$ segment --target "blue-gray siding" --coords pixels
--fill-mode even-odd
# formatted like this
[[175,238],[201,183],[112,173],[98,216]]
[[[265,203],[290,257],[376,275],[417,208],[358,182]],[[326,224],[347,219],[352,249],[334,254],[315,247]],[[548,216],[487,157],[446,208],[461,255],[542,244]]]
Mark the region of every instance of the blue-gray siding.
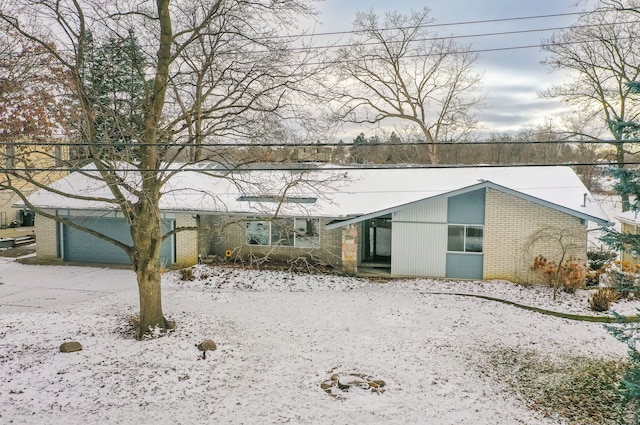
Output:
[[465,279],[483,279],[483,254],[452,253],[446,253],[446,278]]
[[451,224],[484,224],[485,208],[485,189],[481,189],[459,195],[448,197],[447,222]]
[[[485,188],[454,196],[448,197],[447,218],[447,223],[452,224],[484,225],[485,217],[485,204],[486,190]],[[483,279],[483,271],[484,255],[480,253],[448,252],[446,255],[446,278],[474,279]]]

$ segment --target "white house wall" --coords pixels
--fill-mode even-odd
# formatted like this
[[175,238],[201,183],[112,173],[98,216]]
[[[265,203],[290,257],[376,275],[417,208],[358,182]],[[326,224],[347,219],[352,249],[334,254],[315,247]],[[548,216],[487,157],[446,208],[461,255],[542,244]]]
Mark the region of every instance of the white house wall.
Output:
[[447,197],[423,202],[416,205],[393,213],[392,220],[392,255],[391,274],[402,276],[423,276],[444,277],[446,272],[447,214]]

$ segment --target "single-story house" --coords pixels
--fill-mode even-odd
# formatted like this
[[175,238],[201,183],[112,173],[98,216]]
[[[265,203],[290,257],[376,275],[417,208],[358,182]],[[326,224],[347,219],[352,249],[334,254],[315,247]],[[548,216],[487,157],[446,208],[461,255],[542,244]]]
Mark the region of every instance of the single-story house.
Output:
[[[247,169],[232,172],[202,165],[184,168],[169,179],[160,203],[166,230],[190,225],[199,230],[180,232],[164,241],[163,259],[167,264],[188,265],[211,256],[249,262],[283,259],[304,258],[334,266],[351,275],[368,268],[386,268],[392,275],[476,279],[502,279],[520,282],[536,281],[530,265],[538,254],[554,260],[562,253],[584,260],[587,248],[586,223],[609,224],[609,219],[571,168],[562,166],[402,168],[347,167],[325,164],[276,170]],[[130,236],[124,218],[110,204],[91,200],[110,195],[104,186],[87,176],[91,171],[73,173],[53,185],[56,190],[82,195],[82,199],[64,197],[45,191],[36,192],[28,199],[37,207],[126,241]],[[53,220],[37,217],[37,257],[74,261],[118,263],[129,261],[124,254],[105,242]]]

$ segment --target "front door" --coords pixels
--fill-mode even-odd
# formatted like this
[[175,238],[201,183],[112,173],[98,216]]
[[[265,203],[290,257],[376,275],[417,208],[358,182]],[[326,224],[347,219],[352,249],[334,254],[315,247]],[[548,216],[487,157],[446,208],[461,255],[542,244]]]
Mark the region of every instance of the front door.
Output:
[[391,218],[388,217],[365,220],[363,224],[362,251],[362,261],[365,263],[376,263],[386,265],[391,265]]

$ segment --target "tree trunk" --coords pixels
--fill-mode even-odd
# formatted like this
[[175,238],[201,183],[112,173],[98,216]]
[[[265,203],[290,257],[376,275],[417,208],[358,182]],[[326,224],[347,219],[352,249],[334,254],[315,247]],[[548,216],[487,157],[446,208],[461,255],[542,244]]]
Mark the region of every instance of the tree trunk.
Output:
[[159,260],[162,241],[160,202],[162,183],[162,175],[158,172],[160,161],[157,132],[164,107],[170,65],[172,61],[171,50],[173,34],[171,16],[169,9],[169,0],[156,0],[158,12],[158,21],[161,31],[157,56],[156,74],[153,83],[153,87],[145,117],[140,149],[141,161],[139,165],[142,181],[142,194],[132,211],[128,211],[131,227],[131,233],[135,249],[130,255],[138,279],[140,302],[140,319],[138,333],[138,338],[142,338],[146,335],[155,335],[157,331],[165,334],[168,325],[175,326],[164,318],[162,309],[160,264]]
[[157,332],[162,334],[166,332],[167,328],[167,321],[164,317],[162,308],[161,285],[161,278],[159,266],[153,267],[141,267],[136,271],[139,290],[140,308],[139,327],[137,333],[137,338],[142,339],[147,335],[153,335]]
[[[138,280],[140,303],[140,317],[137,337],[141,339],[148,335],[156,336],[160,334],[166,333],[169,323],[163,316],[161,290],[161,273],[160,256],[162,241],[162,230],[159,207],[159,198],[151,196],[146,201],[142,201],[137,205],[136,212],[131,218],[132,222],[131,231],[135,249],[131,254],[131,258]],[[150,188],[146,193],[156,193],[155,189]]]
[[[625,167],[625,158],[624,143],[622,142],[615,143],[616,151],[616,155],[617,167],[621,169]],[[622,212],[629,211],[630,207],[630,203],[629,194],[624,193],[620,195],[621,197],[621,202]]]

